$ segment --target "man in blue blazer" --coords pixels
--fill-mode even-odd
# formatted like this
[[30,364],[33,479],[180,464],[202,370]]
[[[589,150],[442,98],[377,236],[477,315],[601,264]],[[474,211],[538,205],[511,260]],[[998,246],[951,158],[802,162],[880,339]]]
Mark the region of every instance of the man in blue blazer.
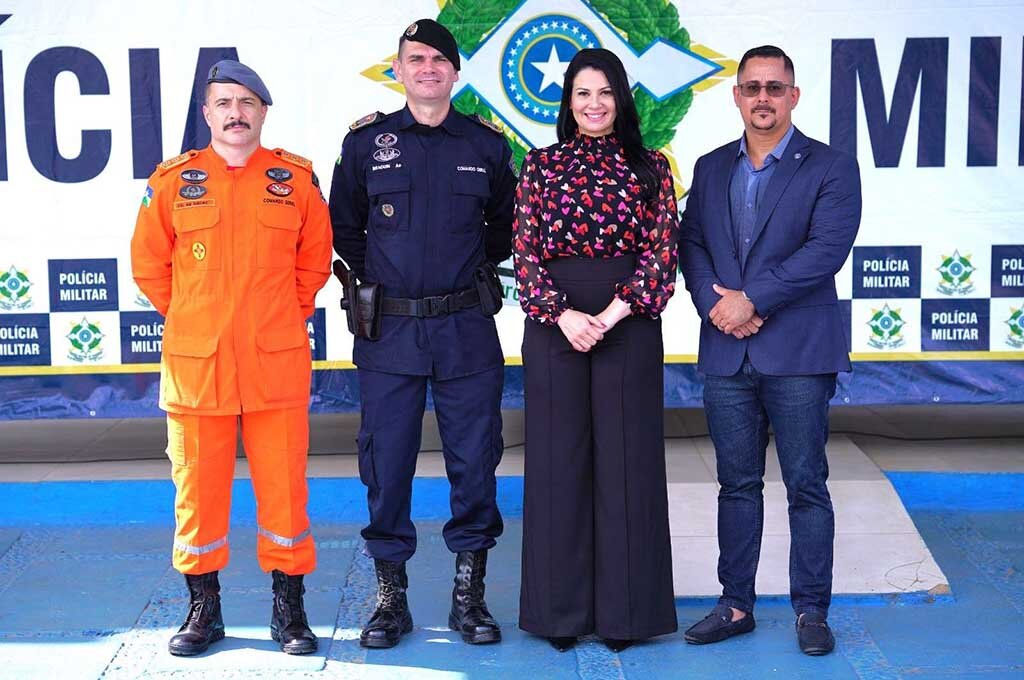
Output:
[[800,648],[809,655],[828,654],[835,643],[826,621],[831,597],[834,519],[827,480],[828,402],[835,392],[837,372],[852,369],[833,277],[849,256],[861,217],[861,191],[857,159],[803,135],[791,123],[791,113],[800,99],[791,59],[778,47],[764,46],[747,51],[740,62],[733,94],[745,126],[744,136],[698,159],[682,222],[680,254],[686,286],[702,319],[698,368],[705,374],[704,401],[710,433],[715,448],[720,489],[718,502],[719,556],[718,575],[724,591],[712,613],[686,631],[685,640],[697,644],[716,642],[754,629],[754,588],[763,524],[763,480],[769,424],[773,429],[789,505],[791,596]]

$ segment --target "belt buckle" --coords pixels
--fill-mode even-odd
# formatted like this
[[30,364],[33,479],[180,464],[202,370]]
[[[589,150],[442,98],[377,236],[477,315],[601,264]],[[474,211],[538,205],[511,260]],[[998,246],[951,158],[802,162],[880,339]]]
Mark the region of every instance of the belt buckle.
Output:
[[430,316],[447,316],[450,312],[451,294],[446,294],[446,295],[427,298],[428,300],[429,312]]

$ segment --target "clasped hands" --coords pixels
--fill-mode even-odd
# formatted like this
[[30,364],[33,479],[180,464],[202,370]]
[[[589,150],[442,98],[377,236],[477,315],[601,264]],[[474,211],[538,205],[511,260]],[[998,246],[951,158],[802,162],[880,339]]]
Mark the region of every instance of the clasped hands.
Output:
[[[575,310],[566,310],[559,317],[557,324],[566,338],[574,349],[581,352],[589,351],[620,321],[631,314],[630,306],[618,298],[613,298],[612,302],[600,313],[594,316]],[[756,312],[753,304],[740,291],[729,289],[714,283],[713,289],[721,297],[709,314],[709,319],[714,326],[724,333],[732,335],[738,339],[742,339],[758,333],[764,321]]]
[[753,303],[745,297],[741,291],[733,290],[714,283],[713,290],[721,297],[709,313],[709,321],[717,328],[724,333],[732,335],[738,339],[746,338],[757,333],[765,321],[756,313]]
[[563,311],[558,319],[557,324],[565,337],[576,351],[587,352],[603,339],[604,335],[612,329],[617,323],[631,314],[630,305],[615,296],[604,310],[595,316],[571,309]]

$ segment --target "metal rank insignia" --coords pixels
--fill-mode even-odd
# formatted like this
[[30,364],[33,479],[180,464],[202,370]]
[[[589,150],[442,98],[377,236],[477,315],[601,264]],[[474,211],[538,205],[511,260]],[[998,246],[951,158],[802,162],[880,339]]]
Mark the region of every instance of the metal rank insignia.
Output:
[[201,242],[196,241],[192,246],[192,253],[194,257],[197,261],[201,261],[205,259],[206,253],[206,249],[205,245]]
[[398,158],[401,154],[400,150],[393,148],[398,141],[398,137],[395,133],[387,132],[376,136],[374,141],[377,148],[372,155],[374,159],[381,163],[386,163]]
[[393,205],[389,203],[384,203],[381,207],[381,212],[385,217],[390,218],[394,215],[395,210]]

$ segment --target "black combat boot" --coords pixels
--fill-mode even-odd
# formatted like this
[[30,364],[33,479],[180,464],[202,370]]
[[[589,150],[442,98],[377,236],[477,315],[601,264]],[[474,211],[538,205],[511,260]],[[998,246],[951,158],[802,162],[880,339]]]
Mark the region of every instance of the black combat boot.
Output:
[[402,635],[412,631],[413,623],[406,596],[408,581],[404,562],[390,562],[383,560],[375,560],[375,566],[378,583],[378,596],[376,609],[361,633],[360,643],[363,647],[374,648],[389,648],[397,645]]
[[309,627],[303,604],[303,595],[305,591],[302,575],[288,575],[278,570],[272,571],[274,597],[272,616],[270,627],[273,640],[279,642],[282,651],[288,654],[310,654],[318,649],[318,640]]
[[220,602],[220,589],[217,570],[206,574],[196,575],[184,575],[190,594],[190,607],[184,623],[168,643],[168,650],[173,656],[194,656],[206,651],[211,643],[223,639],[225,635]]
[[458,552],[456,558],[456,573],[452,598],[452,607],[449,617],[449,625],[451,629],[460,632],[464,641],[470,644],[477,644],[497,642],[501,640],[500,628],[489,612],[484,599],[487,550]]

